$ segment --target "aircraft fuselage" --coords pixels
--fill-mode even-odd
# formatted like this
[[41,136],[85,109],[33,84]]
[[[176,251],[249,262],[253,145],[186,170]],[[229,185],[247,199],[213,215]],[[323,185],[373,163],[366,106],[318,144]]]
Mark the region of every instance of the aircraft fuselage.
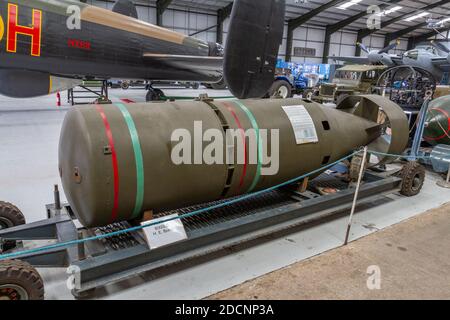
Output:
[[[73,1],[30,0],[26,1],[11,0],[7,1],[1,0],[0,5],[0,69],[18,69],[49,73],[53,75],[73,77],[174,80],[205,81],[217,81],[217,75],[207,75],[168,66],[143,58],[144,53],[190,56],[208,56],[210,51],[208,43],[122,15],[100,8]],[[80,8],[79,23],[80,28],[73,28],[77,21],[76,12],[69,10],[76,7]]]
[[415,67],[424,69],[430,72],[435,78],[437,82],[440,82],[443,76],[444,71],[432,63],[432,59],[438,56],[430,53],[425,50],[420,50],[414,49],[416,50],[407,51],[403,56],[403,64]]

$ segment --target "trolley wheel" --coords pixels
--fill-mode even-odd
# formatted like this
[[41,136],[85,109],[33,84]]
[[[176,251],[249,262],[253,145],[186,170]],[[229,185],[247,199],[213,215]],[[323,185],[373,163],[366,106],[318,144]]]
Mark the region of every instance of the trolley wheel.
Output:
[[[0,230],[17,226],[22,225],[26,223],[25,218],[23,214],[17,207],[10,203],[6,202],[0,201]],[[0,248],[0,252],[3,252],[12,249],[16,247],[16,241],[9,240],[4,242]]]
[[401,172],[402,184],[401,190],[400,192],[402,195],[410,197],[419,194],[423,186],[425,178],[425,169],[420,163],[416,161],[412,161],[407,163],[403,168]]
[[36,269],[26,262],[18,260],[8,260],[0,262],[0,300],[43,300],[45,295],[43,281]]

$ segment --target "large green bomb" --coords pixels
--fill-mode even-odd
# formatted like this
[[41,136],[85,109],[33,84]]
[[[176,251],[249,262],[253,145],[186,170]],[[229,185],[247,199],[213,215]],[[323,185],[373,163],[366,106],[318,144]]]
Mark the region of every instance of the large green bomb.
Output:
[[[385,152],[400,153],[404,150],[408,137],[408,125],[405,115],[397,105],[379,96],[348,97],[337,109],[300,99],[295,99],[169,102],[149,104],[123,104],[77,107],[69,111],[63,124],[59,153],[60,170],[65,193],[72,209],[83,225],[88,227],[101,226],[114,222],[140,218],[145,211],[170,209],[239,195],[267,188],[309,172],[340,159],[359,147],[372,143],[373,148]],[[202,158],[201,151],[207,154],[214,139],[207,137],[207,132],[219,132],[226,142],[209,154],[216,156],[232,154],[227,161],[210,163]],[[378,122],[380,106],[388,117],[392,135],[387,139],[381,135],[386,131]],[[175,132],[186,132],[194,141],[186,143],[185,139],[174,140]],[[272,163],[264,164],[267,155],[277,162],[274,172],[268,173]],[[279,133],[267,139],[262,138],[265,131]],[[231,144],[226,138],[229,131],[236,132]],[[181,140],[189,147],[179,153]],[[189,160],[181,163],[175,154]],[[200,157],[191,154],[200,148]],[[239,150],[243,150],[244,156],[238,160]],[[203,133],[197,129],[200,123]]]
[[430,102],[430,104],[425,123],[424,138],[426,141],[433,145],[442,144],[450,145],[450,96],[444,96]]

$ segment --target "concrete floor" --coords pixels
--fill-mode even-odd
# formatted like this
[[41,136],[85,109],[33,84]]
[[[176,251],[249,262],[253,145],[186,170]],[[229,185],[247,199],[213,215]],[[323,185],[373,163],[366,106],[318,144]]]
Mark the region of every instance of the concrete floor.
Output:
[[[347,220],[345,215],[325,223],[302,230],[290,235],[264,242],[252,247],[210,260],[197,265],[191,265],[172,273],[156,274],[145,274],[98,290],[96,298],[101,299],[201,299],[234,286],[335,248],[342,246]],[[54,184],[60,183],[57,168],[57,154],[59,134],[63,118],[69,106],[56,108],[56,98],[52,96],[34,99],[16,100],[0,96],[0,199],[12,202],[19,206],[25,214],[28,222],[45,219],[44,205],[53,201],[52,189]],[[429,173],[422,193],[415,198],[407,198],[394,194],[386,196],[379,196],[359,206],[352,230],[351,239],[355,240],[415,216],[450,201],[450,190],[439,189],[435,183],[440,177],[434,173]],[[67,276],[62,268],[54,270],[40,270],[45,280],[47,299],[72,299],[71,295],[65,284]],[[138,102],[144,101],[145,92],[141,90],[111,90],[111,100],[129,99]],[[213,96],[226,96],[230,93],[226,91],[194,90],[178,90],[166,90],[166,95],[177,96],[196,96],[200,93],[206,92]]]
[[[258,299],[268,300],[305,299],[415,299],[419,300],[434,299],[450,300],[450,256],[448,252],[450,245],[450,203],[439,208],[420,215],[354,242],[345,247],[338,248],[263,276],[209,297],[209,299],[228,299],[235,300]],[[379,271],[379,286],[368,288],[367,282],[373,271],[366,272],[370,266],[377,266]]]

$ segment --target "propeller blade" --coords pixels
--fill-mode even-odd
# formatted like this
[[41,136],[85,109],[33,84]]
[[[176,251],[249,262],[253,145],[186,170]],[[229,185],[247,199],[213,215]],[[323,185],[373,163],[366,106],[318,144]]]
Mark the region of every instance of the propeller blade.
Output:
[[358,42],[357,44],[361,49],[362,50],[367,53],[370,53],[369,49],[363,44]]
[[387,53],[391,50],[396,48],[400,43],[400,42],[398,39],[396,42],[389,45],[383,49],[378,52],[380,54]]
[[435,42],[434,40],[430,42],[432,43],[431,44],[436,48],[439,50],[443,51],[448,54],[450,53],[450,49],[446,46],[443,44],[439,42]]

